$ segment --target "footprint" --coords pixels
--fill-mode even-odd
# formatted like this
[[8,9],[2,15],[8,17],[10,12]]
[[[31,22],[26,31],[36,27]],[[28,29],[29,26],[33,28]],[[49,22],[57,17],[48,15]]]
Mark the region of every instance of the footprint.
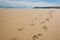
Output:
[[31,22],[34,22],[34,20],[31,20]]
[[51,20],[47,19],[45,20],[49,22]]
[[43,28],[46,32],[47,28],[48,30],[47,26],[43,26]]
[[52,18],[52,12],[47,13],[49,14],[50,18]]
[[44,22],[41,22],[41,24],[46,23],[46,21],[42,21]]
[[38,18],[35,18],[36,21]]

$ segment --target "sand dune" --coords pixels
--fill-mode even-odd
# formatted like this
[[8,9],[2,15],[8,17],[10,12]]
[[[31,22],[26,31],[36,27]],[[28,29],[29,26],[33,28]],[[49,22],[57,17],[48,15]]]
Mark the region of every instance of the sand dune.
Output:
[[37,10],[28,9],[24,10],[20,9],[22,10],[18,9],[2,9],[4,10],[0,10],[0,40],[60,40],[60,9],[51,9],[53,10],[49,9],[38,9],[40,10],[36,9]]

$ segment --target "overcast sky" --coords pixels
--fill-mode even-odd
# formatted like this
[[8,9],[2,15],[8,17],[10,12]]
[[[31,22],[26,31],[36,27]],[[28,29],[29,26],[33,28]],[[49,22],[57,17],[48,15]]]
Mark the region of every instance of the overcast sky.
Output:
[[0,7],[17,7],[22,8],[26,8],[39,7],[43,7],[56,6],[60,6],[60,0],[0,0]]

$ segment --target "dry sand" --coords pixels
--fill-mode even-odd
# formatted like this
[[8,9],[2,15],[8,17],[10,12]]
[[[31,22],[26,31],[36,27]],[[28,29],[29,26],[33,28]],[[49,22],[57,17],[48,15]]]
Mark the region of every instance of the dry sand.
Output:
[[23,10],[21,9],[22,10],[18,9],[13,9],[15,10],[9,9],[4,9],[2,10],[1,8],[0,13],[0,40],[60,40],[60,9],[56,9],[52,10],[48,9],[41,9],[37,10],[39,9],[34,10],[30,9]]

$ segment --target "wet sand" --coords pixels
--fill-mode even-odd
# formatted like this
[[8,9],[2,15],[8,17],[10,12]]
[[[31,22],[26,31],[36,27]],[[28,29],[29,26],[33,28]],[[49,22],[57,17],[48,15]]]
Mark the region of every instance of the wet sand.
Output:
[[60,40],[60,9],[56,9],[52,10],[48,9],[41,9],[37,10],[39,9],[34,10],[30,9],[23,10],[17,9],[11,10],[13,9],[8,10],[10,9],[2,9],[4,10],[0,10],[0,40]]

